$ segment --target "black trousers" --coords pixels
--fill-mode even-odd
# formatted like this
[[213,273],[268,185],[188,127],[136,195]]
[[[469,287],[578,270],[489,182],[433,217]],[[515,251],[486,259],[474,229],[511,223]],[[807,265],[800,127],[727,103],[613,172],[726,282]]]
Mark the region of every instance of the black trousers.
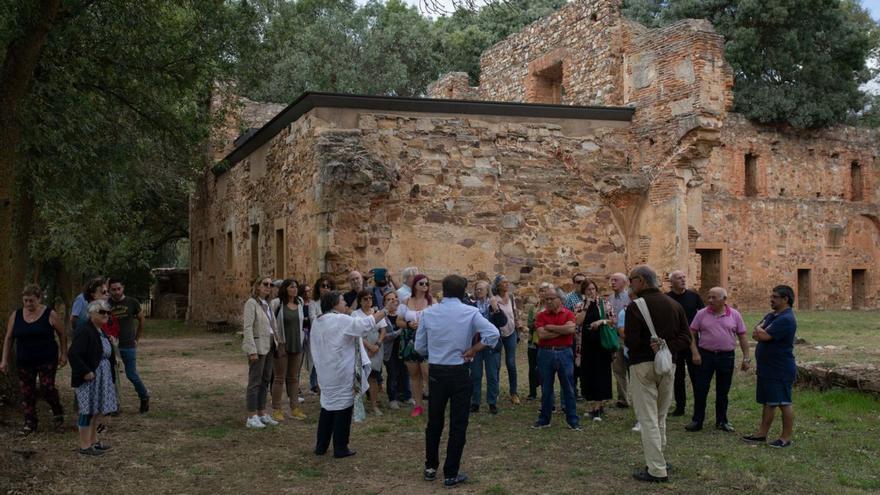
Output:
[[537,393],[537,389],[540,384],[539,373],[538,375],[537,357],[538,349],[536,348],[529,347],[527,352],[528,358],[528,370],[529,392],[529,397],[535,398]]
[[715,419],[717,424],[728,422],[727,414],[728,406],[728,394],[731,387],[735,364],[735,351],[717,352],[699,349],[702,361],[700,366],[694,366],[692,377],[694,381],[694,412],[692,420],[700,424],[704,423],[707,399],[713,375],[717,376],[716,387]]
[[317,432],[317,440],[315,449],[315,453],[321,455],[325,454],[328,449],[332,436],[334,455],[338,456],[346,453],[348,449],[353,411],[353,405],[345,409],[333,411],[328,411],[322,407],[320,410]]
[[695,376],[695,369],[691,360],[691,351],[687,349],[676,354],[675,359],[674,389],[675,409],[678,411],[685,411],[687,398],[686,389],[685,374],[689,375],[692,387],[692,389],[696,389]]
[[444,425],[446,405],[450,402],[450,426],[445,463],[443,469],[444,478],[452,478],[459,474],[460,461],[466,441],[470,403],[473,389],[469,364],[457,365],[438,365],[430,364],[429,369],[429,378],[428,421],[426,429],[426,468],[437,469],[439,465],[439,446]]

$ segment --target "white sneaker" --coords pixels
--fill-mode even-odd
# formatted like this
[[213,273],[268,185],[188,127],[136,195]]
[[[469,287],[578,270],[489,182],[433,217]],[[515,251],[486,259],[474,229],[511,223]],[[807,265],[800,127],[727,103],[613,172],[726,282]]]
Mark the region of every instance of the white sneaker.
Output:
[[635,432],[640,432],[641,430],[640,422],[636,422],[636,423],[632,429],[631,430]]
[[394,400],[389,402],[389,408],[392,409],[399,409],[400,407],[398,401]]
[[373,411],[374,415],[378,416],[382,416],[383,414],[379,408],[377,407],[373,409]]
[[597,422],[601,422],[602,420],[603,419],[599,416],[593,416],[592,419],[592,421]]
[[305,401],[304,397],[303,396],[300,392],[297,398],[298,403],[304,403]]
[[267,415],[259,416],[258,418],[260,422],[264,425],[269,426],[276,426],[280,423],[279,422],[273,419],[270,415],[266,414]]
[[415,406],[416,404],[415,400],[412,398],[407,401],[411,406]]
[[258,416],[255,415],[248,418],[246,422],[246,427],[251,428],[258,429],[265,428],[265,426]]

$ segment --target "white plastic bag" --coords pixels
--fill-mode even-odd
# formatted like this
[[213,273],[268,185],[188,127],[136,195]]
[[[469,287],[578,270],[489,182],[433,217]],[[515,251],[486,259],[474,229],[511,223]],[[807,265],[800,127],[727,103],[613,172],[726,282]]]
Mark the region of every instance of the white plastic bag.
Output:
[[636,298],[635,302],[647,324],[651,333],[653,339],[657,339],[660,344],[660,349],[655,353],[654,364],[655,373],[659,375],[665,375],[673,373],[673,364],[672,355],[664,339],[660,339],[657,334],[648,309],[646,304],[643,298]]

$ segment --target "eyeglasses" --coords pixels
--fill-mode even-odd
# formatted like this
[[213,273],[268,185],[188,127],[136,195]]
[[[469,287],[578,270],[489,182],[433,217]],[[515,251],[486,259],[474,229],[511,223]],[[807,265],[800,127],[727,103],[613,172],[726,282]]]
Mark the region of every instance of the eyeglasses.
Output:
[[260,285],[264,287],[270,287],[271,285],[271,283],[267,282],[262,282]]
[[111,312],[107,310],[98,310],[98,314],[102,315],[103,316],[107,316],[111,314]]
[[577,279],[573,282],[576,284],[581,284],[586,280],[582,279]]

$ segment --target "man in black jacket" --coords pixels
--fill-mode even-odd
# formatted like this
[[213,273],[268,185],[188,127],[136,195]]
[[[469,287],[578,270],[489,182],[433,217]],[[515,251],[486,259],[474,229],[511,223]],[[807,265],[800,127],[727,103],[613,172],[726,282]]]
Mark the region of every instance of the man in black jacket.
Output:
[[628,306],[625,315],[625,343],[629,351],[631,395],[636,414],[641,426],[641,437],[647,466],[633,474],[634,478],[641,481],[660,482],[669,481],[664,453],[666,442],[666,415],[673,398],[674,371],[663,375],[656,373],[654,365],[655,354],[661,347],[662,339],[673,353],[684,351],[689,347],[691,337],[685,312],[679,304],[659,290],[656,272],[646,264],[634,268],[629,275],[629,282],[633,293],[644,300],[659,339],[654,339],[646,321],[635,301]]

